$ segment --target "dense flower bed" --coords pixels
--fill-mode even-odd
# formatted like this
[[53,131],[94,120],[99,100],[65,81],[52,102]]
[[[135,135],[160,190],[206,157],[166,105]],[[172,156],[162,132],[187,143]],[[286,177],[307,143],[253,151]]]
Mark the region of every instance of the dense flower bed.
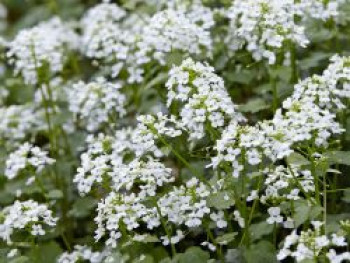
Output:
[[349,117],[350,81],[350,0],[131,0],[109,1],[56,0],[40,1],[3,0],[0,10],[0,262],[56,262],[60,263],[87,262],[98,263],[121,262],[167,263],[236,262],[258,263],[289,262],[350,262],[350,182],[348,178],[350,159],[350,126]]

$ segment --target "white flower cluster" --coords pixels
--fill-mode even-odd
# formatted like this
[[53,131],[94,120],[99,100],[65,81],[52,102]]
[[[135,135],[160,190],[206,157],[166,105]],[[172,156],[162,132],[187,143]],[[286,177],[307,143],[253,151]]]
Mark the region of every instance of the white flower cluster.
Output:
[[328,259],[332,262],[341,262],[350,260],[350,253],[348,252],[341,253],[337,255],[335,250],[331,247],[346,248],[347,244],[345,237],[333,233],[330,238],[326,235],[322,234],[322,226],[323,222],[312,221],[313,229],[309,229],[305,231],[301,231],[299,235],[296,230],[286,237],[284,242],[283,247],[279,252],[277,256],[277,260],[282,260],[288,257],[294,258],[297,262],[301,262],[304,260],[313,260],[322,253],[327,252]]
[[65,252],[58,258],[57,262],[60,263],[77,263],[82,261],[86,261],[92,263],[102,263],[105,258],[106,258],[107,254],[105,251],[101,252],[93,252],[91,248],[86,246],[75,245],[73,252]]
[[46,126],[44,125],[42,113],[40,111],[36,111],[31,105],[13,105],[6,107],[0,107],[0,140],[5,140],[3,141],[13,147],[13,144],[17,145],[19,141],[23,140],[27,136],[38,130],[42,129]]
[[212,44],[209,29],[214,23],[213,15],[210,9],[206,8],[199,4],[195,5],[191,11],[181,8],[177,10],[170,8],[156,13],[153,17],[130,15],[123,9],[112,3],[102,3],[87,11],[81,22],[83,34],[82,39],[82,51],[87,57],[99,60],[104,65],[109,65],[112,77],[116,77],[125,68],[128,74],[128,83],[140,83],[144,78],[144,70],[143,65],[148,63],[154,60],[163,65],[168,54],[174,50],[178,50],[184,53],[194,55],[207,54],[211,54]]
[[210,209],[207,205],[206,198],[210,195],[210,191],[206,185],[195,178],[191,178],[186,184],[179,187],[174,187],[172,191],[161,197],[158,202],[162,217],[167,218],[167,221],[173,223],[177,225],[185,225],[190,228],[201,226],[203,217],[210,214]]
[[189,131],[190,139],[199,139],[205,137],[205,132],[206,124],[208,124],[213,128],[220,128],[232,120],[242,121],[242,116],[235,112],[235,106],[225,88],[223,79],[214,73],[214,68],[206,64],[195,62],[189,58],[184,61],[179,67],[173,67],[169,74],[169,79],[166,84],[168,91],[167,107],[169,107],[176,102],[181,102],[183,106],[180,111],[181,121],[182,125]]
[[215,25],[214,17],[214,13],[212,9],[208,7],[204,6],[201,0],[193,0],[189,1],[185,0],[166,0],[168,1],[164,1],[164,5],[169,9],[182,10],[185,12],[192,22],[199,24],[204,28],[209,29]]
[[41,89],[37,89],[34,94],[34,103],[37,105],[45,105],[46,102],[52,102],[53,105],[48,105],[52,107],[56,105],[55,109],[54,110],[58,113],[60,109],[57,107],[57,103],[60,101],[66,101],[66,95],[64,90],[65,86],[65,84],[62,78],[60,77],[55,77],[48,82],[41,85]]
[[300,191],[299,187],[302,187],[303,193],[313,193],[315,189],[313,178],[310,171],[306,170],[299,171],[298,167],[293,167],[287,168],[280,165],[275,168],[270,172],[267,168],[264,172],[266,175],[266,179],[264,182],[265,188],[264,192],[260,198],[260,202],[264,203],[269,202],[275,203],[279,203],[285,200],[296,200],[300,199]]
[[251,52],[254,59],[258,61],[264,59],[268,59],[269,64],[276,64],[276,53],[280,52],[287,43],[294,43],[299,46],[304,47],[309,43],[304,31],[305,28],[295,23],[294,0],[240,0],[234,1],[230,9],[228,10],[227,15],[230,21],[228,36],[226,40],[231,50],[234,51],[244,48]]
[[171,115],[169,117],[159,112],[155,115],[157,116],[147,115],[143,115],[138,117],[138,119],[139,123],[138,128],[141,132],[142,133],[147,133],[147,129],[148,130],[152,133],[152,128],[155,133],[154,135],[155,139],[159,135],[166,136],[172,138],[174,138],[180,136],[185,129],[179,120],[177,120],[175,116]]
[[297,15],[303,19],[313,18],[314,19],[327,20],[331,18],[336,18],[339,14],[338,7],[339,9],[339,4],[340,4],[345,1],[343,0],[331,0],[327,1],[319,0],[301,0],[295,3],[295,11]]
[[103,201],[99,203],[97,208],[98,214],[95,218],[95,222],[97,223],[98,227],[96,231],[95,239],[98,240],[102,238],[108,231],[108,238],[106,242],[106,246],[116,247],[118,239],[127,231],[136,233],[137,229],[142,224],[146,224],[148,230],[160,226],[160,221],[156,207],[149,208],[141,202],[145,200],[134,193],[128,194],[130,195],[115,192],[111,192]]
[[165,59],[167,54],[175,50],[179,50],[188,54],[195,55],[205,54],[210,55],[212,48],[212,42],[209,30],[208,29],[208,25],[199,23],[198,18],[194,17],[194,19],[186,14],[186,11],[169,9],[157,13],[153,16],[143,30],[141,40],[137,43],[138,51],[136,56],[142,58],[147,62],[152,58],[156,60],[161,64],[165,64]]
[[122,87],[121,83],[112,83],[107,81],[103,78],[99,78],[94,81],[87,84],[81,81],[73,85],[72,89],[68,91],[69,110],[74,114],[76,119],[81,120],[88,131],[96,131],[104,124],[109,122],[116,123],[117,118],[125,115],[126,113],[125,108],[126,98],[124,94],[122,94],[120,90]]
[[78,43],[78,38],[74,31],[70,29],[67,25],[63,24],[59,18],[54,18],[46,22],[43,22],[32,28],[23,30],[19,32],[13,41],[9,43],[9,50],[7,54],[9,63],[14,65],[16,74],[21,74],[23,77],[26,84],[37,85],[39,80],[38,71],[46,70],[51,74],[53,74],[61,72],[68,57],[69,50],[77,49]]
[[46,205],[38,203],[32,200],[22,202],[16,200],[13,205],[4,208],[0,213],[0,238],[7,242],[7,243],[11,243],[11,236],[16,229],[24,231],[25,230],[29,231],[31,235],[36,236],[41,235],[45,235],[46,231],[42,228],[46,225],[52,227],[56,225],[57,218],[52,217],[52,211],[48,209]]
[[113,188],[116,192],[124,189],[128,191],[137,186],[139,189],[138,196],[141,198],[145,198],[148,196],[155,196],[157,188],[174,181],[170,168],[166,168],[163,163],[160,162],[149,157],[146,161],[135,159],[126,165],[123,165],[119,167],[115,167],[113,171],[109,174],[112,178],[114,184]]
[[[112,180],[120,183],[125,180],[130,180],[129,175],[122,179],[120,172],[132,169],[132,165],[137,165],[138,161],[140,165],[143,161],[140,158],[147,154],[148,158],[144,163],[145,164],[149,163],[150,167],[153,165],[158,166],[162,164],[152,157],[161,157],[162,153],[155,144],[155,136],[141,121],[135,129],[128,128],[117,130],[114,136],[108,136],[101,134],[95,137],[93,136],[87,136],[88,150],[81,155],[81,166],[77,169],[77,173],[73,181],[77,184],[78,189],[81,194],[85,194],[90,192],[92,187],[95,183]],[[165,182],[170,179],[169,176],[169,169],[162,167],[165,177],[161,179]],[[130,163],[130,158],[133,158],[137,158],[133,160],[134,164]],[[125,160],[125,156],[129,156],[129,159]]]
[[[325,71],[324,75],[331,76],[330,72],[334,72],[334,77],[329,81],[332,85],[325,86],[322,82],[321,87],[317,87],[318,82],[309,90],[309,81],[302,81],[294,87],[296,87],[295,94],[283,102],[283,108],[277,110],[272,120],[268,121],[258,122],[254,127],[238,125],[236,122],[231,123],[224,131],[221,138],[217,141],[215,149],[219,152],[212,160],[211,166],[218,167],[222,161],[231,163],[233,176],[237,178],[244,165],[240,156],[245,153],[245,158],[250,165],[256,165],[260,163],[264,155],[274,162],[287,156],[293,152],[293,146],[303,142],[308,142],[318,147],[327,146],[329,140],[332,135],[340,134],[344,131],[336,120],[336,114],[329,110],[325,103],[318,98],[324,89],[328,95],[332,89],[333,100],[338,107],[341,107],[341,98],[347,98],[347,70],[345,59],[340,62],[335,58],[336,63],[331,65],[328,70]],[[344,82],[343,88],[338,88],[339,83]]]
[[87,12],[82,19],[81,23],[83,32],[82,39],[82,51],[87,57],[96,59],[107,65],[111,66],[110,70],[113,77],[118,76],[120,72],[125,65],[126,64],[129,75],[128,81],[132,83],[135,82],[139,82],[142,80],[141,75],[144,71],[137,66],[135,54],[136,43],[142,27],[147,22],[138,16],[127,16],[126,11],[112,3],[102,3],[90,9]]
[[288,106],[295,100],[301,101],[301,103],[313,103],[324,109],[330,110],[332,112],[339,110],[345,109],[344,100],[349,99],[350,97],[350,59],[347,57],[339,57],[337,55],[331,58],[331,63],[323,73],[322,75],[315,75],[302,81],[296,85],[292,97],[288,99],[284,102],[284,105]]
[[56,161],[48,156],[48,152],[42,150],[38,147],[32,145],[28,143],[25,143],[19,147],[16,151],[11,153],[6,161],[6,165],[4,175],[9,179],[13,179],[19,175],[23,170],[28,169],[32,172],[38,173],[43,170],[45,166],[53,164]]

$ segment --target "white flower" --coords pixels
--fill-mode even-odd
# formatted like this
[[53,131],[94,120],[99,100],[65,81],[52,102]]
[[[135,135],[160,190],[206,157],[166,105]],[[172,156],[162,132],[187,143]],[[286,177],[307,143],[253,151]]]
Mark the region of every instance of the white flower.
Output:
[[332,236],[331,243],[335,245],[336,246],[341,246],[339,247],[346,246],[347,246],[347,244],[346,240],[344,236],[338,236],[338,235],[333,233]]
[[234,214],[234,220],[238,222],[238,225],[242,228],[246,227],[245,226],[245,222],[244,218],[243,218],[238,210],[235,210],[233,214]]
[[269,215],[270,215],[268,219],[266,220],[268,224],[276,224],[281,223],[283,222],[283,218],[280,214],[281,211],[279,207],[270,207],[268,210]]
[[7,254],[7,258],[12,258],[16,256],[18,253],[19,255],[19,250],[17,249],[11,249],[9,253]]
[[103,78],[99,78],[87,84],[81,81],[73,85],[72,89],[68,90],[68,94],[69,108],[72,113],[74,113],[76,119],[81,120],[88,131],[95,131],[101,128],[105,124],[110,123],[115,123],[118,117],[123,117],[126,113],[125,109],[126,97],[119,90],[123,87],[119,82],[114,83],[108,82]]
[[41,225],[37,225],[36,224],[32,225],[32,227],[31,234],[35,236],[41,235],[45,235],[45,231],[43,230]]
[[27,136],[33,135],[36,131],[41,130],[45,130],[46,127],[43,118],[42,112],[36,110],[30,105],[12,105],[7,107],[0,107],[0,140],[4,140],[6,144],[10,149],[14,147],[18,146],[19,142]]
[[6,207],[0,212],[1,216],[0,225],[0,238],[7,242],[7,243],[11,243],[11,236],[16,229],[21,230],[25,229],[27,227],[31,227],[31,235],[43,235],[46,233],[43,229],[43,225],[51,226],[55,226],[58,219],[52,216],[52,211],[48,209],[46,205],[38,203],[32,200],[21,202],[16,200],[13,205]]
[[139,37],[142,28],[146,23],[147,17],[136,15],[132,15],[126,16],[126,11],[113,3],[101,3],[88,10],[81,21],[81,25],[83,33],[81,41],[81,52],[90,58],[99,60],[102,64],[109,67],[106,68],[113,77],[117,77],[121,71],[123,67],[126,67],[129,74],[128,81],[131,83],[143,81],[143,69],[136,63],[137,59],[142,59],[135,56],[136,48],[136,42]]
[[81,261],[81,260],[90,262],[91,263],[101,263],[107,257],[109,253],[107,249],[101,252],[93,252],[91,248],[87,246],[84,246],[76,245],[73,251],[71,252],[65,252],[59,256],[57,263],[76,263]]
[[177,230],[175,235],[170,238],[170,241],[169,238],[167,236],[163,236],[161,237],[162,243],[165,247],[166,246],[170,244],[176,244],[178,243],[185,237],[182,231],[181,230]]
[[175,50],[181,51],[187,54],[196,55],[205,54],[210,55],[212,48],[212,42],[207,25],[201,24],[197,17],[194,19],[183,10],[178,10],[168,9],[159,12],[154,15],[147,24],[142,31],[141,40],[137,43],[138,51],[135,56],[142,58],[142,63],[148,62],[150,59],[154,59],[161,64],[165,64],[165,59],[167,54]]
[[217,227],[221,229],[222,228],[226,228],[227,226],[227,222],[224,217],[224,212],[222,211],[217,212],[219,213],[214,213],[214,212],[210,214],[210,217],[215,224],[216,222]]
[[207,241],[203,242],[200,244],[203,246],[209,247],[207,248],[212,251],[216,251],[216,246],[213,244]]
[[78,44],[78,36],[66,25],[58,18],[56,17],[46,22],[43,22],[33,28],[20,31],[13,41],[9,43],[9,50],[7,54],[10,63],[14,65],[15,69],[15,73],[22,75],[26,84],[38,85],[38,71],[47,70],[51,75],[62,71],[67,58],[68,50],[73,50],[77,48]]
[[108,238],[106,242],[106,246],[116,247],[118,240],[121,236],[120,227],[122,223],[125,226],[127,231],[135,233],[139,227],[141,223],[145,223],[148,229],[152,229],[160,225],[160,221],[157,213],[157,209],[152,207],[148,208],[142,203],[143,199],[132,193],[128,195],[115,192],[111,192],[103,201],[99,203],[97,208],[98,214],[95,218],[95,222],[97,223],[98,227],[96,231],[95,239],[99,240],[108,233]]
[[186,183],[186,187],[182,185],[179,187],[175,187],[169,192],[158,200],[158,205],[160,209],[162,216],[167,218],[169,222],[179,225],[183,224],[190,228],[196,227],[201,225],[204,217],[210,213],[210,208],[208,207],[205,199],[209,196],[210,192],[207,186],[197,180],[197,179],[193,178]]
[[167,106],[170,107],[174,102],[179,102],[183,105],[180,110],[181,124],[189,130],[190,139],[201,139],[205,134],[205,123],[208,122],[214,130],[222,127],[230,121],[235,120],[239,121],[243,119],[241,115],[235,112],[236,107],[231,100],[229,95],[224,86],[224,80],[214,73],[214,69],[208,65],[193,61],[189,58],[183,61],[181,65],[177,67],[173,67],[169,73],[169,78],[166,84],[168,91]]
[[40,172],[45,166],[53,164],[56,161],[53,159],[48,157],[48,152],[42,150],[38,147],[32,145],[28,143],[25,143],[18,148],[15,152],[11,153],[6,161],[5,175],[8,179],[12,179],[16,177],[22,171],[26,169],[34,169],[34,171],[28,171],[33,172]]
[[229,32],[226,41],[230,49],[234,51],[244,48],[251,52],[254,59],[259,61],[266,58],[270,64],[275,64],[277,61],[276,57],[277,53],[282,51],[284,46],[289,42],[297,44],[298,46],[305,47],[309,42],[305,35],[303,26],[297,25],[295,21],[294,0],[288,0],[280,1],[278,0],[248,0],[244,1],[234,1],[230,9],[228,10],[227,15],[230,21]]

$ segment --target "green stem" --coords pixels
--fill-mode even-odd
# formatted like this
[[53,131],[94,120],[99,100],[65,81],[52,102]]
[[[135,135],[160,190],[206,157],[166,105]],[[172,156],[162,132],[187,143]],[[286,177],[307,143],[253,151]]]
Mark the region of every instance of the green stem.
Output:
[[215,245],[216,249],[217,255],[221,262],[225,262],[223,257],[222,252],[220,247],[216,241],[209,227],[207,225],[206,228],[207,235],[210,241]]
[[176,156],[178,160],[184,164],[195,176],[201,179],[204,183],[208,184],[207,181],[202,174],[199,174],[196,169],[193,168],[173,147],[161,136],[153,126],[149,125],[146,125],[149,127],[153,134],[155,134],[164,145],[169,148],[172,153]]
[[290,57],[292,73],[290,82],[293,84],[297,83],[298,79],[298,71],[297,67],[296,52],[296,48],[294,43],[291,43],[290,46]]
[[173,257],[177,254],[176,251],[175,245],[172,243],[171,242],[171,234],[169,230],[166,225],[166,223],[163,217],[162,216],[161,211],[156,201],[154,202],[157,210],[157,212],[160,218],[161,224],[169,240],[169,242],[171,246],[172,255]]

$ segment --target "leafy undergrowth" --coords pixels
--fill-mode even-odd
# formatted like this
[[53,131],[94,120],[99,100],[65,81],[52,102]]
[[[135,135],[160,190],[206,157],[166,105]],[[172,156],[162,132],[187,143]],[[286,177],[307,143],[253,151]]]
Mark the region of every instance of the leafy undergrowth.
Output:
[[81,262],[104,263],[112,262],[139,263],[265,262],[350,262],[349,242],[350,232],[350,181],[347,177],[350,163],[350,124],[349,119],[350,73],[349,43],[350,39],[350,2],[346,0],[121,0],[117,1],[49,0],[3,0],[0,9],[0,262],[20,263]]

